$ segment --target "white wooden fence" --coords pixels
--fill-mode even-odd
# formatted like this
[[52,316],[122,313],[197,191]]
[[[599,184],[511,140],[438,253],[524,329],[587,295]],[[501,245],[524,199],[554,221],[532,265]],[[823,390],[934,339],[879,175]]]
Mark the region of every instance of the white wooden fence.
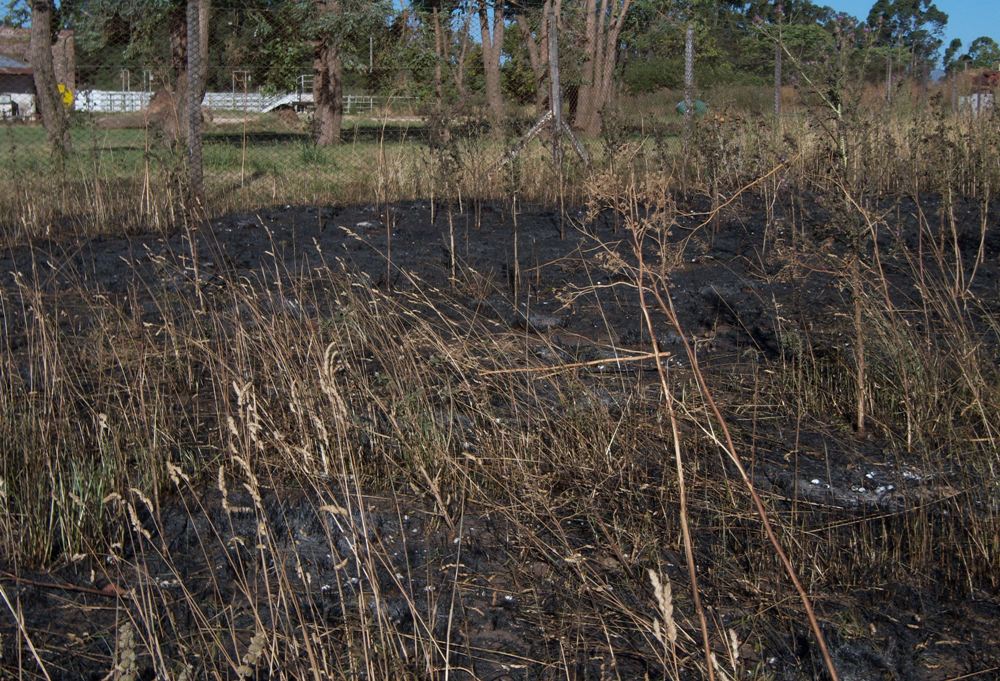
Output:
[[203,102],[204,107],[213,110],[227,110],[260,112],[265,110],[271,105],[281,99],[285,95],[268,95],[258,92],[207,92]]
[[[312,105],[312,96],[310,92],[269,95],[258,92],[207,92],[202,105],[207,109],[261,113],[271,111],[282,106],[307,107]],[[83,90],[76,92],[75,110],[96,113],[124,113],[140,111],[148,107],[153,94],[149,92],[135,91]],[[412,103],[417,98],[407,97],[386,97],[350,94],[344,96],[345,115],[372,113],[394,103]]]
[[122,113],[138,111],[146,108],[152,97],[151,92],[90,90],[81,90],[76,93],[74,105],[74,110],[98,113]]

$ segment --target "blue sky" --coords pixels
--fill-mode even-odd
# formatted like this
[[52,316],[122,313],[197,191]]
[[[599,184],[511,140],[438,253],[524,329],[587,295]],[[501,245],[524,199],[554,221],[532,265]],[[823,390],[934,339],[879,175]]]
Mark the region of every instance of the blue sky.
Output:
[[[950,16],[945,33],[945,46],[955,37],[962,40],[965,50],[975,38],[985,35],[990,36],[1000,42],[1000,0],[934,0],[937,7]],[[816,0],[817,4],[825,4],[839,11],[844,11],[865,20],[874,0]]]

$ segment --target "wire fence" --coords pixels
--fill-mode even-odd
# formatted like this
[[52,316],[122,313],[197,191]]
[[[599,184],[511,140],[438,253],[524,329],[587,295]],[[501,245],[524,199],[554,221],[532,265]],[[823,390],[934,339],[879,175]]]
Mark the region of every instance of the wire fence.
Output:
[[[553,109],[544,17],[540,11],[524,20],[533,27],[521,34],[521,46],[497,64],[500,91],[489,79],[489,42],[475,32],[472,15],[451,15],[436,36],[431,18],[369,17],[359,8],[356,22],[333,38],[318,37],[315,10],[317,3],[235,4],[218,4],[203,14],[207,30],[196,31],[199,4],[156,3],[159,14],[144,16],[123,9],[143,3],[126,3],[96,24],[83,23],[59,35],[52,53],[71,124],[67,157],[56,158],[38,115],[26,29],[4,29],[0,41],[0,157],[5,178],[0,189],[0,222],[5,233],[73,224],[165,228],[176,222],[189,202],[192,181],[203,172],[199,193],[209,214],[278,204],[371,202],[423,197],[489,198],[517,192],[539,200],[559,201],[570,178],[612,143],[669,143],[681,137],[685,93],[681,86],[634,92],[612,80],[596,131],[583,114],[594,95],[582,73],[580,28],[566,18],[558,55],[563,67],[558,113],[581,140],[561,137],[553,154],[551,122],[537,123]],[[765,84],[697,91],[713,112],[731,109],[767,114],[773,106],[775,89]],[[978,112],[991,108],[993,95],[958,77],[942,87],[955,111]],[[783,116],[794,117],[796,96],[789,79]],[[192,130],[202,145],[201,160],[193,164],[188,147]],[[185,108],[191,88],[199,91],[194,116]],[[199,78],[191,78],[188,55],[198,64]],[[324,39],[336,48],[321,50]],[[676,82],[685,78],[681,63]]]
[[[419,48],[406,66],[397,65],[370,39],[358,59],[342,57],[337,78],[334,139],[318,144],[316,81],[317,41],[305,31],[295,37],[294,15],[218,6],[211,15],[206,54],[187,48],[202,39],[182,14],[177,11],[156,21],[120,13],[111,18],[130,21],[129,31],[96,36],[82,29],[61,34],[59,42],[74,49],[53,54],[62,74],[73,73],[73,87],[66,86],[70,125],[69,148],[65,159],[56,159],[37,111],[27,30],[8,29],[0,43],[0,152],[5,178],[0,193],[0,221],[8,234],[29,225],[50,230],[72,223],[108,228],[113,226],[166,228],[175,223],[188,203],[193,179],[200,187],[208,213],[254,209],[273,204],[363,202],[458,192],[491,194],[497,186],[490,169],[536,114],[522,99],[504,94],[509,124],[500,135],[488,122],[482,81],[470,56],[466,84],[445,73],[446,91],[436,93]],[[255,44],[244,35],[258,22],[271,22],[271,35]],[[204,57],[203,84],[193,82],[185,56]],[[202,160],[193,164],[187,147],[199,122]],[[197,118],[185,109],[191,87],[203,89]]]

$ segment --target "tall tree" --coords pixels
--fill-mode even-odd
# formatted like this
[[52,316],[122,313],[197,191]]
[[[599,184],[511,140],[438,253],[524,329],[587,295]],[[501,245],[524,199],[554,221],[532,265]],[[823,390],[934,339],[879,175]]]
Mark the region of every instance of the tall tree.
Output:
[[947,74],[950,87],[950,93],[951,107],[953,112],[957,112],[959,107],[958,90],[958,80],[957,71],[962,60],[958,58],[958,54],[962,47],[962,41],[956,37],[949,44],[945,51],[943,59],[943,65]]
[[491,118],[495,126],[501,125],[504,118],[504,104],[501,87],[501,56],[503,48],[505,28],[504,0],[477,0],[477,10],[479,22],[487,104],[489,108]]
[[958,38],[954,38],[949,44],[944,53],[943,60],[943,65],[947,73],[950,73],[955,70],[959,62],[959,53],[962,47],[962,41]]
[[54,156],[61,160],[68,152],[70,144],[68,121],[68,115],[57,87],[52,49],[53,42],[54,4],[51,0],[31,0],[30,58],[33,74],[36,100],[51,148]]
[[[198,89],[190,94],[199,102],[203,99],[206,89],[206,78],[209,56],[209,43],[211,0],[199,0],[198,19],[198,44],[194,46],[188,45],[188,26],[185,0],[177,0],[170,8],[170,26],[171,72],[173,79],[173,92],[167,94],[170,105],[168,131],[175,131],[176,138],[187,139],[189,132],[189,121],[185,107],[191,82]],[[188,68],[188,54],[190,49],[198,50],[200,69],[198,74],[190,74]]]
[[[143,66],[156,64],[161,66],[153,75],[157,85],[148,110],[144,112],[145,123],[161,128],[167,141],[171,143],[187,137],[188,119],[184,107],[188,88],[187,55],[188,50],[186,0],[62,0],[60,7],[63,21],[76,31],[79,48],[95,63],[107,63],[122,67],[139,61]],[[198,97],[203,96],[209,57],[209,45],[211,0],[201,0],[199,10],[199,38],[197,46],[202,72],[195,81],[200,83]]]
[[547,18],[553,10],[558,22],[561,15],[562,0],[546,0],[542,2],[527,0],[521,0],[512,4],[516,23],[527,53],[534,80],[536,106],[540,115],[548,107],[549,89],[546,85],[549,73],[549,28]]
[[454,62],[453,77],[455,82],[456,90],[460,98],[466,98],[467,92],[466,77],[469,51],[470,47],[470,32],[472,17],[471,10],[461,6],[462,20],[462,26],[458,43],[458,47]]
[[[454,32],[452,26],[452,19],[456,12],[460,11],[465,15],[466,9],[462,0],[411,0],[410,5],[423,24],[430,27],[434,44],[433,79],[433,90],[436,103],[440,106],[445,98],[445,77],[446,69],[453,64],[454,40]],[[466,22],[464,33],[459,36],[458,54],[454,60],[455,70],[464,70],[465,51],[468,44],[468,26]],[[464,87],[464,72],[456,81],[456,85],[460,84]]]
[[315,44],[313,83],[316,129],[316,143],[322,147],[340,142],[343,116],[343,61],[341,56],[340,37],[334,27],[336,22],[343,18],[343,9],[340,0],[314,0],[321,22],[327,24],[325,30],[321,30]]
[[339,143],[344,117],[344,70],[367,68],[369,38],[386,27],[391,8],[386,0],[309,0],[312,8],[312,17],[303,32],[313,41],[313,99],[315,107],[316,144],[323,146]]
[[440,107],[443,100],[443,68],[446,58],[446,50],[447,44],[446,31],[442,19],[445,9],[442,5],[442,0],[431,1],[432,22],[434,35],[435,54],[434,73],[434,89],[436,101]]
[[911,76],[924,80],[928,78],[931,65],[935,60],[943,42],[942,35],[948,20],[948,15],[939,9],[932,0],[876,0],[869,13],[867,21],[868,26],[875,31],[876,44],[888,47],[904,47],[909,51],[910,57],[909,69]]
[[619,40],[624,22],[631,4],[630,0],[584,0],[584,29],[585,55],[574,127],[588,134],[595,135],[600,133],[603,122],[603,115],[612,93],[612,81],[619,54]]
[[312,39],[314,49],[313,70],[313,89],[316,129],[316,144],[324,146],[340,143],[343,118],[343,90],[345,69],[358,69],[362,62],[359,56],[363,50],[366,65],[370,37],[378,30],[385,28],[390,7],[385,0],[311,0],[312,8],[311,27],[304,30]]
[[981,36],[971,42],[967,55],[970,66],[978,68],[985,68],[996,69],[1000,68],[1000,46],[993,38],[985,36]]

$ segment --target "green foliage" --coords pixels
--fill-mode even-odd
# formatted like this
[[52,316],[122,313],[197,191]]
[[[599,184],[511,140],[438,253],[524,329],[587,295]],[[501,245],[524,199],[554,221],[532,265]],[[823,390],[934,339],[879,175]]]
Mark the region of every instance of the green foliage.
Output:
[[523,61],[516,61],[503,65],[501,69],[502,87],[507,96],[521,104],[532,102],[537,90],[534,75],[529,64]]
[[876,0],[869,14],[867,22],[873,32],[876,45],[905,47],[910,51],[913,65],[929,68],[941,48],[943,32],[948,20],[948,15],[939,9],[932,0]]
[[700,87],[734,84],[763,84],[773,77],[774,43],[753,28],[758,25],[781,25],[782,37],[789,48],[804,64],[822,59],[831,45],[836,14],[831,10],[807,0],[784,0],[780,16],[774,0],[756,0],[752,2],[702,2],[668,3],[647,0],[638,2],[630,13],[622,38],[625,45],[621,80],[632,93],[650,92],[660,88],[675,88],[681,86],[683,75],[684,27],[689,20],[695,23],[696,81]]
[[986,36],[982,36],[975,39],[971,44],[968,52],[966,56],[969,61],[971,66],[979,68],[997,68],[1000,63],[1000,45],[992,38]]
[[79,0],[61,3],[62,24],[75,30],[79,82],[107,87],[118,86],[120,70],[128,67],[138,72],[147,69],[154,72],[154,77],[160,81],[169,79],[170,52],[169,35],[171,26],[182,20],[185,8],[183,0]]
[[958,57],[958,53],[962,46],[961,40],[955,37],[949,44],[945,51],[943,59],[943,64],[946,71],[950,72],[955,69],[959,62]]
[[301,164],[305,166],[316,166],[325,164],[327,160],[325,153],[325,149],[312,143],[301,143],[299,147],[299,156]]
[[824,28],[814,25],[803,24],[797,25],[793,24],[782,28],[782,39],[786,47],[800,61],[804,63],[815,63],[822,60],[835,45],[835,35]]
[[248,11],[223,10],[213,18],[213,44],[225,46],[220,65],[225,72],[250,67],[251,81],[265,90],[274,92],[294,90],[298,85],[297,78],[311,69],[313,48],[300,32],[310,13],[310,8],[301,2],[263,3]]
[[22,27],[30,23],[30,19],[31,13],[26,0],[7,0],[4,4],[0,18],[0,26],[15,27]]
[[624,68],[622,80],[628,90],[632,93],[649,93],[661,89],[672,89],[681,87],[683,83],[683,57],[665,57],[657,56],[650,59],[629,62]]
[[[319,12],[313,0],[247,0],[240,3],[216,3],[212,14],[210,43],[213,48],[207,75],[210,87],[229,89],[233,71],[249,70],[252,89],[279,90],[295,89],[298,76],[311,71],[315,40],[338,39],[346,71],[369,67],[369,35],[382,53],[392,48],[391,19],[395,14],[389,0],[342,0],[342,12]],[[62,22],[76,31],[80,81],[105,86],[116,85],[121,68],[165,70],[170,55],[170,27],[183,20],[184,0],[76,0],[62,3]]]
[[504,39],[504,51],[508,58],[501,66],[502,87],[505,94],[518,103],[528,103],[534,99],[537,89],[525,40],[521,31],[513,29],[505,31]]
[[[225,91],[234,86],[233,72],[248,71],[251,90],[288,91],[297,88],[299,76],[312,72],[317,40],[335,40],[344,64],[344,85],[351,91],[433,98],[435,71],[440,67],[444,99],[454,99],[457,91],[452,74],[460,40],[466,39],[465,86],[474,98],[484,87],[476,20],[465,26],[463,20],[476,6],[469,0],[340,0],[333,12],[316,0],[248,0],[239,3],[213,2],[208,86]],[[672,0],[633,0],[619,42],[619,83],[630,93],[648,93],[679,87],[683,78],[684,25],[695,23],[696,79],[699,87],[763,84],[773,78],[774,40],[754,27],[771,27],[793,58],[787,66],[789,82],[796,82],[796,64],[814,70],[829,59],[846,16],[810,0]],[[168,69],[170,61],[170,27],[183,20],[184,0],[64,0],[60,4],[60,23],[76,30],[80,82],[88,86],[119,87],[121,69],[129,68],[135,78],[143,69]],[[947,16],[930,0],[876,0],[866,23],[872,37],[865,60],[905,65],[915,74],[923,74],[939,50]],[[541,17],[542,0],[504,0],[510,26],[505,35],[502,77],[504,92],[520,103],[532,102],[537,88],[523,35],[513,24],[519,16],[536,30]],[[561,75],[567,91],[578,85],[585,60],[583,3],[562,3]],[[966,62],[987,67],[1000,60],[1000,49],[992,39],[984,37],[969,46]],[[27,0],[0,0],[8,6],[2,22],[24,23]],[[433,17],[437,16],[445,44],[442,63],[436,53]],[[951,45],[945,56],[947,67],[956,64],[961,45]],[[863,76],[870,81],[881,77],[878,68],[869,68]]]
[[337,42],[346,71],[367,68],[370,44],[369,36],[380,38],[380,43],[388,36],[386,28],[392,24],[393,8],[390,0],[339,0],[339,11],[321,11],[313,0],[298,0],[292,3],[302,20],[301,24],[292,24],[287,28],[306,40],[332,40]]

